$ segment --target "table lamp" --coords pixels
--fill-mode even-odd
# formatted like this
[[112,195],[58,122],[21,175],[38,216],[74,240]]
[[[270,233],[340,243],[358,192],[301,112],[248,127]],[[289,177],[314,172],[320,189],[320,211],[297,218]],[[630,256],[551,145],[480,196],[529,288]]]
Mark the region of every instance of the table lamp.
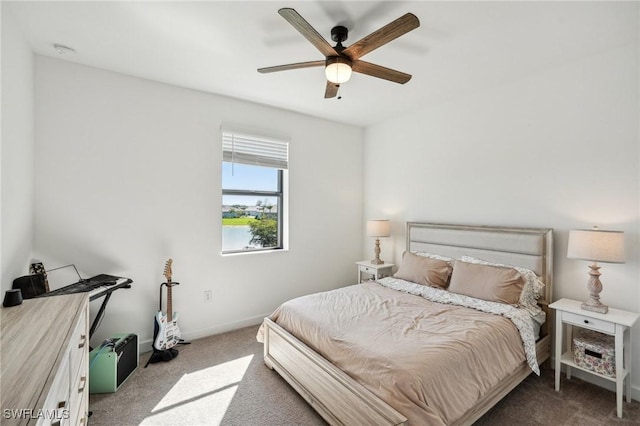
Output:
[[589,267],[590,269],[589,273],[590,277],[587,285],[590,295],[589,300],[581,304],[581,309],[597,312],[604,314],[608,312],[608,306],[601,303],[599,294],[602,290],[602,284],[599,279],[600,275],[599,268],[597,262],[612,263],[625,263],[624,240],[624,234],[620,231],[603,231],[595,227],[591,230],[570,230],[567,253],[567,257],[571,259],[577,259],[594,261]]
[[371,260],[371,263],[377,265],[384,264],[384,261],[380,259],[380,237],[390,237],[390,225],[389,220],[383,219],[377,219],[375,220],[367,220],[367,236],[376,238],[375,243],[374,254],[375,252],[375,258]]

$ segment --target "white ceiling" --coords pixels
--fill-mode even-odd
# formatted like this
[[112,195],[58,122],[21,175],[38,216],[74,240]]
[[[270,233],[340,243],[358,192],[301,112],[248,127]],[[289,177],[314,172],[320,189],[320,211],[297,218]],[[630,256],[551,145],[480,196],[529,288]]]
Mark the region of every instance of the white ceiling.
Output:
[[[16,21],[36,53],[188,88],[244,99],[332,120],[363,126],[474,92],[538,74],[551,67],[620,46],[638,43],[638,3],[586,2],[530,2],[322,1],[144,2],[113,1],[109,2],[2,2],[3,11]],[[412,74],[412,80],[403,86],[357,73],[341,89],[342,99],[324,99],[325,80],[322,67],[259,75],[256,68],[290,63],[324,59],[319,52],[276,12],[280,7],[293,7],[329,42],[331,28],[341,23],[350,29],[347,46],[407,12],[413,12],[421,21],[419,28],[365,56],[364,60]],[[73,47],[77,54],[60,56],[53,48],[53,42]]]

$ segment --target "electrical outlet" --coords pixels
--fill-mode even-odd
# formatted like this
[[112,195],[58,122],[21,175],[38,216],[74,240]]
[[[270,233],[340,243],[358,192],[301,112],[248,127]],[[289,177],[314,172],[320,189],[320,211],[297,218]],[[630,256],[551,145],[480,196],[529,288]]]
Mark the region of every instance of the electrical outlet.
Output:
[[211,303],[212,301],[212,291],[210,290],[205,290],[204,293],[204,301],[208,303]]

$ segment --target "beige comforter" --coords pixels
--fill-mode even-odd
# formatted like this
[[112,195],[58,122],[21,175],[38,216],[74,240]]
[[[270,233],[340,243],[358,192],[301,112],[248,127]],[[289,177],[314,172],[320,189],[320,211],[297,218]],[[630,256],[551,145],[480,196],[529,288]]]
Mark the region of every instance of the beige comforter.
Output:
[[412,425],[442,425],[454,422],[473,406],[485,392],[516,369],[525,359],[521,338],[516,328],[509,319],[469,308],[432,302],[422,297],[390,289],[373,282],[369,282],[322,293],[313,294],[288,301],[279,307],[270,318],[371,391],[407,418]]

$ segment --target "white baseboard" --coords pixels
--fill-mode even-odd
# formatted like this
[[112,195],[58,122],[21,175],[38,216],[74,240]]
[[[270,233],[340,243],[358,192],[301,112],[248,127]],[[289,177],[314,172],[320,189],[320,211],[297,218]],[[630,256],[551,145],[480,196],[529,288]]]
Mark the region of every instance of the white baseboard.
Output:
[[[263,321],[269,314],[268,312],[267,314],[261,315],[232,322],[194,330],[182,333],[182,338],[187,341],[189,341],[227,332],[246,327],[261,324]],[[139,353],[143,353],[152,351],[153,338],[139,342]]]

